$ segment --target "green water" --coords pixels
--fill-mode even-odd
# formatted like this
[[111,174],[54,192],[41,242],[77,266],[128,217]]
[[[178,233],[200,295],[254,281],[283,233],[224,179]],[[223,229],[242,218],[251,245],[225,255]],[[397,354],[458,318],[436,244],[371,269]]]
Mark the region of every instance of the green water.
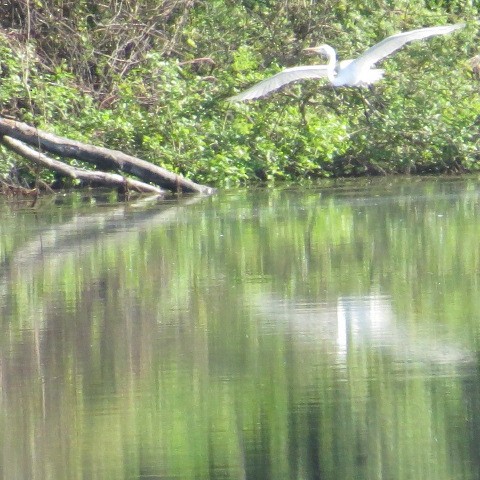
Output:
[[423,479],[476,479],[480,477],[480,380],[477,355],[480,338],[480,179],[353,181],[327,187],[244,192],[166,202],[120,203],[79,195],[43,199],[33,207],[23,201],[0,203],[0,476],[7,479]]

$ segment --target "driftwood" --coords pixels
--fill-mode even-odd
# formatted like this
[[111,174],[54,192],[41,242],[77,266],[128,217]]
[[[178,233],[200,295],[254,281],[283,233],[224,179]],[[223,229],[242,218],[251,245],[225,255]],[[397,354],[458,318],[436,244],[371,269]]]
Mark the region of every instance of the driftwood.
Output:
[[137,180],[124,177],[118,174],[108,173],[100,171],[85,170],[70,166],[62,162],[52,159],[41,153],[29,147],[19,140],[4,135],[1,142],[20,155],[37,164],[55,171],[65,176],[83,181],[130,190],[147,193],[152,193],[163,194],[166,192],[160,188]]
[[[150,182],[172,191],[211,194],[215,192],[213,188],[198,184],[158,166],[141,159],[128,155],[122,152],[105,148],[82,143],[39,130],[27,124],[13,120],[0,117],[0,135],[6,136],[40,149],[64,157],[73,158],[94,164],[103,169],[121,171],[135,176],[145,182]],[[17,150],[18,153],[23,154]]]

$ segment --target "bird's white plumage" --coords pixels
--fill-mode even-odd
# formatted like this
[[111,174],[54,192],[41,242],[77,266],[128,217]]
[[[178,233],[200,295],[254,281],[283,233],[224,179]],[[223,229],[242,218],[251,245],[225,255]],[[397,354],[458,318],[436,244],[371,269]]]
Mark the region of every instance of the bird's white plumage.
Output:
[[[361,81],[362,75],[377,63],[401,48],[407,43],[424,39],[434,36],[443,35],[450,33],[465,26],[464,24],[451,25],[431,27],[414,30],[393,35],[383,40],[377,44],[371,47],[360,56],[352,61],[343,72],[349,72],[351,77],[354,77],[357,81]],[[342,71],[336,77],[341,77]]]
[[308,65],[306,66],[301,66],[288,68],[254,85],[254,86],[239,94],[230,98],[229,101],[239,101],[248,100],[264,96],[268,93],[296,80],[305,79],[317,79],[327,77],[328,67],[325,65]]
[[447,34],[464,27],[466,24],[457,24],[442,26],[428,27],[400,33],[390,36],[368,49],[358,58],[337,63],[335,50],[328,45],[307,49],[328,56],[328,63],[324,65],[303,66],[288,68],[269,78],[258,83],[242,93],[229,98],[230,101],[240,101],[253,99],[261,97],[287,84],[297,80],[322,78],[327,77],[333,86],[366,86],[380,80],[383,75],[383,70],[371,68],[377,63],[410,42],[424,39],[434,36]]

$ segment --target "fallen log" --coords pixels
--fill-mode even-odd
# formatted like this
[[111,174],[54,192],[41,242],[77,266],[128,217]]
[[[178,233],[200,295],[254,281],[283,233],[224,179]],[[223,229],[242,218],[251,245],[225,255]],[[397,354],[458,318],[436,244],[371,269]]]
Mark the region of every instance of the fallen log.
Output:
[[103,185],[132,190],[145,193],[155,193],[161,195],[167,192],[158,187],[137,180],[124,177],[118,174],[108,173],[100,171],[85,170],[70,166],[62,162],[50,158],[44,154],[37,151],[29,147],[19,140],[7,136],[3,136],[0,141],[4,144],[20,155],[37,164],[55,171],[65,176],[91,183],[99,183]]
[[213,188],[195,183],[183,177],[144,160],[131,156],[119,151],[87,144],[62,137],[43,131],[22,122],[0,117],[0,135],[11,137],[27,144],[45,151],[65,157],[72,158],[94,164],[103,169],[118,170],[135,176],[146,182],[150,182],[172,191],[191,192],[209,194],[215,193]]

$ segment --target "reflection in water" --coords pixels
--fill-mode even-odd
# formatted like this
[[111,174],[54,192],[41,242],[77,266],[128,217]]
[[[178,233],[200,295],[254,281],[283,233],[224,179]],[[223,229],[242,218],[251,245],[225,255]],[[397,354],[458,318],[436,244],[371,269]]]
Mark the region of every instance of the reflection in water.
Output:
[[281,325],[287,326],[291,332],[304,341],[313,342],[328,342],[334,346],[335,355],[341,362],[345,362],[349,348],[358,348],[362,345],[379,349],[393,356],[396,361],[413,364],[417,362],[425,364],[445,364],[456,366],[475,361],[474,355],[467,349],[454,346],[440,340],[430,339],[427,331],[425,338],[410,335],[400,319],[397,321],[392,306],[390,297],[379,295],[371,295],[356,297],[339,297],[336,302],[318,304],[298,304],[270,296],[264,295],[257,298],[257,305],[264,318],[268,319],[269,328],[276,330]]
[[340,355],[345,355],[352,337],[359,338],[366,338],[367,342],[372,342],[379,343],[379,345],[391,347],[396,338],[400,338],[403,335],[395,331],[395,325],[390,298],[376,295],[371,295],[364,297],[352,297],[346,298],[340,297],[337,301],[337,343]]
[[477,368],[480,252],[479,198],[476,180],[460,180],[336,185],[332,188],[246,193],[141,206],[129,205],[59,205],[34,211],[0,204],[0,315],[3,331],[0,353],[1,469],[4,478],[99,478],[372,479],[468,479],[477,477],[480,394]]

